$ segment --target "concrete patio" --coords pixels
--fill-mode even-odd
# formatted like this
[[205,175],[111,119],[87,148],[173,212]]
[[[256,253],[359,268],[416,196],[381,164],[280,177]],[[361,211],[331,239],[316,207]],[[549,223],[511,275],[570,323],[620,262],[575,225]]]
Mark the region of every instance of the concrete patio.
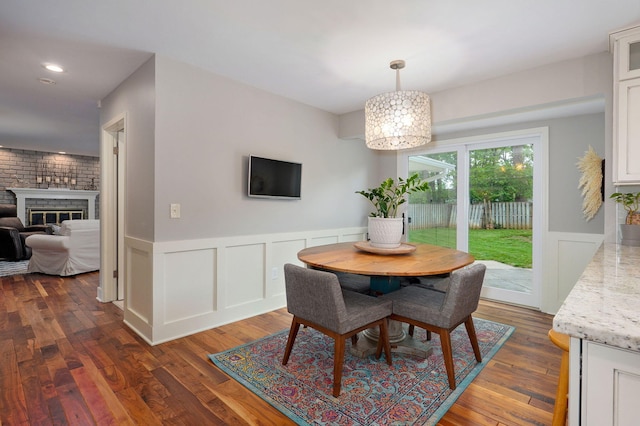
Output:
[[491,260],[479,260],[478,263],[484,263],[487,267],[484,282],[484,287],[492,287],[528,293],[532,290],[532,270],[530,269],[515,267]]

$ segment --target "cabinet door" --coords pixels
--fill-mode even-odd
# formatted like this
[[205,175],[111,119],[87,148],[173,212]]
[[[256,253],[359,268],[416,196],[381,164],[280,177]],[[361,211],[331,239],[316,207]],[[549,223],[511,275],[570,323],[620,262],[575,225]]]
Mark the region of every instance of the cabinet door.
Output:
[[636,79],[628,80],[619,83],[617,89],[618,100],[617,105],[617,126],[614,126],[617,136],[614,132],[614,154],[617,160],[616,169],[617,176],[616,183],[627,184],[636,183],[640,182],[640,78]]
[[640,418],[640,405],[637,400],[640,393],[640,353],[591,342],[586,342],[583,349],[582,404],[581,424],[585,426],[632,425],[637,425]]
[[617,41],[617,48],[618,80],[623,80],[640,77],[640,30],[636,30],[637,33],[621,38]]

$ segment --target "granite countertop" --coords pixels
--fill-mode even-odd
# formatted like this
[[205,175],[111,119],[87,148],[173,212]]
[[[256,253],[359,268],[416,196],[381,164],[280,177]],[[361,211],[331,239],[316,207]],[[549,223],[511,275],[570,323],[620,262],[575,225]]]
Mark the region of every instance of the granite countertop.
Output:
[[640,351],[640,247],[633,247],[614,244],[603,244],[598,250],[554,318],[553,323],[554,330],[575,337],[630,350]]

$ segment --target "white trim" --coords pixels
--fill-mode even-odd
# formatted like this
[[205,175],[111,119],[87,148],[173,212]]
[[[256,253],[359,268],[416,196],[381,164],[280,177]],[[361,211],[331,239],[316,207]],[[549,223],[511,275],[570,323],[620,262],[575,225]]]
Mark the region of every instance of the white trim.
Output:
[[[125,287],[124,270],[124,184],[118,188],[117,181],[124,182],[124,174],[121,178],[119,173],[124,173],[124,152],[122,151],[124,144],[118,142],[117,132],[124,129],[126,134],[126,112],[117,115],[102,127],[101,138],[101,178],[102,194],[100,198],[101,226],[101,262],[100,285],[97,296],[98,300],[102,302],[110,302],[118,299],[118,282]],[[117,157],[113,153],[114,147],[118,147],[121,151]],[[119,270],[120,278],[113,277],[113,271]]]
[[123,124],[121,134],[121,138],[119,137],[117,143],[118,152],[117,161],[117,220],[118,224],[117,229],[117,269],[122,277],[118,279],[117,285],[118,287],[116,296],[118,300],[123,300],[127,283],[125,271],[126,266],[125,259],[125,211],[126,189],[126,169],[127,147],[127,137],[128,121],[126,112],[123,116]]
[[47,189],[35,188],[13,188],[5,188],[13,192],[16,196],[17,217],[25,224],[29,223],[26,219],[26,199],[71,199],[86,200],[88,204],[87,214],[89,219],[95,219],[95,200],[100,191],[84,190],[76,190],[60,188],[51,188]]

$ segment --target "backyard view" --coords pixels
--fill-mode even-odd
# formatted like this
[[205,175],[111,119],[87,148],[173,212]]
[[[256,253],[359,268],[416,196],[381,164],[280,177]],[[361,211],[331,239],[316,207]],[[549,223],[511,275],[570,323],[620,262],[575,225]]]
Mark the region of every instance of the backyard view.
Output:
[[[491,260],[498,259],[502,262],[515,267],[532,268],[532,230],[491,229],[469,229],[469,252],[478,260]],[[410,236],[410,241],[423,243],[434,244],[451,248],[456,248],[456,231],[452,228],[429,228],[411,231]]]
[[[466,250],[478,260],[486,263],[488,268],[484,286],[511,290],[526,293],[531,292],[531,279],[533,243],[533,146],[529,144],[517,145],[505,145],[480,149],[454,150],[447,152],[418,155],[409,157],[409,171],[430,182],[430,191],[410,195],[407,215],[411,218],[408,231],[408,240],[459,249],[457,240],[459,233],[458,213],[463,206],[458,198],[461,194],[468,200],[468,218],[465,218]],[[464,167],[468,182],[458,182],[459,167]],[[459,161],[460,154],[468,157],[468,165]],[[459,185],[463,185],[465,191],[459,192]]]

